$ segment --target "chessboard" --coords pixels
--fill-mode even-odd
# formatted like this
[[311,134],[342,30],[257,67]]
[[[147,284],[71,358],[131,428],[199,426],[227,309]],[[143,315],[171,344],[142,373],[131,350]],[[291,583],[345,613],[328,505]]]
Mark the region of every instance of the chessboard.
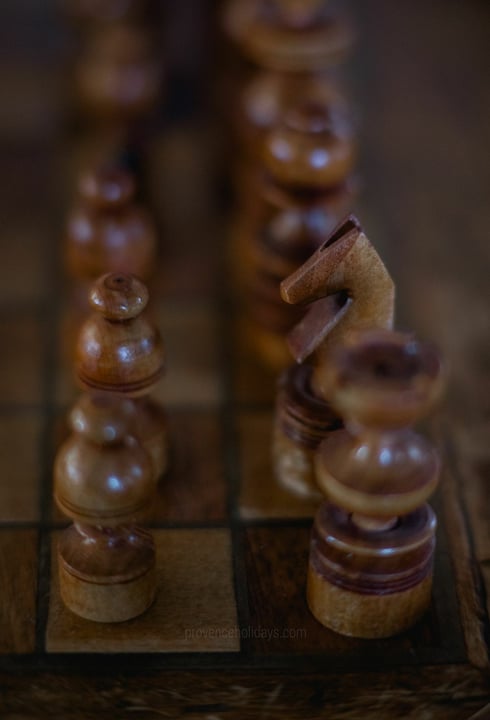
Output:
[[[12,36],[20,43],[2,70],[7,90],[0,118],[0,155],[2,159],[0,320],[2,331],[0,417],[0,717],[4,718],[240,718],[469,718],[490,703],[488,665],[490,557],[487,418],[488,388],[488,309],[483,302],[488,285],[488,210],[483,189],[488,170],[482,149],[488,139],[489,95],[484,96],[483,71],[487,49],[488,6],[477,2],[392,3],[386,0],[353,3],[361,40],[351,71],[362,111],[362,199],[356,211],[392,271],[398,290],[398,323],[439,344],[452,367],[447,398],[426,428],[443,456],[443,477],[433,504],[439,519],[432,606],[412,630],[388,640],[358,640],[337,635],[318,624],[306,607],[305,590],[309,536],[315,505],[287,494],[273,480],[270,449],[276,376],[263,368],[248,345],[235,305],[228,264],[230,201],[219,125],[204,91],[214,69],[202,61],[206,50],[198,47],[192,60],[178,56],[169,72],[166,107],[161,126],[153,139],[147,173],[148,193],[161,227],[161,258],[151,286],[152,308],[167,347],[167,371],[155,394],[169,412],[170,470],[160,484],[151,524],[157,548],[158,595],[154,605],[142,616],[121,624],[100,624],[77,617],[62,604],[59,592],[55,550],[58,533],[67,523],[52,501],[52,471],[55,452],[66,432],[66,413],[76,393],[70,356],[74,321],[60,251],[66,214],[84,144],[65,124],[60,63],[64,40],[54,3],[12,2],[5,3]],[[175,32],[189,23],[212,25],[213,3],[204,3],[194,18],[194,2],[181,2]]]

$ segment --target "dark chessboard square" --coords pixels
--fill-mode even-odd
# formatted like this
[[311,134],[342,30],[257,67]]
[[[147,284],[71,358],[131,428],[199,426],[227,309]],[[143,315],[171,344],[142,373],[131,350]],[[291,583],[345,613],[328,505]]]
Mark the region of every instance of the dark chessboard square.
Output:
[[[25,214],[4,223],[2,233],[10,239],[2,245],[2,261],[0,269],[0,303],[5,302],[10,304],[14,302],[25,303],[42,301],[46,295],[47,287],[44,279],[46,256],[46,238],[39,228],[39,224],[30,218],[26,221]],[[22,282],[19,282],[18,268],[22,268]]]
[[432,606],[424,617],[414,628],[399,636],[381,640],[362,640],[342,636],[327,629],[317,622],[308,609],[305,594],[310,532],[308,528],[293,527],[257,528],[245,529],[246,560],[250,617],[250,627],[243,630],[243,639],[247,641],[252,652],[262,655],[290,654],[323,655],[328,665],[331,657],[332,671],[344,663],[346,667],[353,664],[368,667],[388,667],[392,664],[410,664],[415,661],[432,660],[438,656],[448,661],[461,661],[463,657],[459,620],[454,597],[454,583],[448,558],[444,552],[437,553]]
[[240,515],[245,519],[280,518],[303,518],[312,517],[319,503],[292,494],[281,487],[274,476],[272,460],[272,451],[273,413],[269,410],[251,410],[238,413],[237,421],[241,472],[240,507]]
[[216,281],[219,255],[222,245],[221,229],[212,210],[215,198],[215,186],[210,180],[214,172],[214,160],[212,138],[203,137],[203,125],[192,124],[180,125],[169,128],[153,139],[152,150],[149,155],[150,197],[152,205],[158,214],[163,230],[161,258],[156,272],[154,297],[158,293],[168,296],[191,297],[204,296],[208,298],[220,288]]
[[9,530],[3,529],[0,533],[0,585],[2,602],[0,604],[0,654],[9,653],[22,654],[33,653],[35,649],[36,603],[36,596],[38,565],[37,561],[38,533],[33,530],[14,529]]
[[222,394],[220,371],[220,343],[214,307],[210,302],[195,302],[163,304],[157,315],[158,326],[162,334],[167,354],[167,370],[164,378],[155,389],[154,396],[166,406],[215,406],[220,403]]
[[130,653],[143,652],[237,652],[240,647],[232,573],[230,533],[226,529],[172,530],[154,531],[157,556],[157,596],[153,605],[141,616],[125,623],[97,623],[78,617],[65,607],[60,596],[57,568],[56,533],[53,539],[52,552],[52,581],[46,644],[48,652],[113,652]]
[[0,375],[2,379],[2,390],[0,402],[5,405],[40,405],[43,400],[43,373],[45,369],[44,357],[47,350],[47,343],[44,323],[36,314],[25,312],[17,312],[9,314],[3,314],[0,318],[0,337],[8,339],[8,343],[0,355]]
[[39,520],[39,492],[42,468],[40,447],[42,427],[42,417],[38,411],[19,411],[18,413],[6,415],[0,413],[0,476],[2,480],[0,484],[0,521],[17,522],[31,522]]
[[232,331],[234,335],[232,348],[233,348],[232,366],[233,374],[233,391],[235,402],[239,405],[247,406],[260,404],[271,406],[274,402],[276,394],[277,374],[263,364],[254,349],[249,336],[252,331],[244,318],[237,315],[233,323]]
[[168,521],[181,523],[207,521],[223,521],[226,516],[226,500],[227,490],[223,468],[224,447],[219,418],[216,412],[210,411],[175,410],[168,413],[169,453],[169,469],[159,483],[154,512],[152,513],[153,523]]

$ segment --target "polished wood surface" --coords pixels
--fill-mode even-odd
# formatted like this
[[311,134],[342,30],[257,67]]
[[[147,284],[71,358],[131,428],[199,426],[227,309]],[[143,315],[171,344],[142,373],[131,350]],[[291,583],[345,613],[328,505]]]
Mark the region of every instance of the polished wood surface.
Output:
[[[174,381],[163,382],[158,394],[169,406],[169,431],[174,439],[168,478],[159,485],[156,517],[157,581],[170,588],[142,619],[101,629],[64,612],[56,585],[56,554],[50,546],[63,521],[52,508],[51,477],[53,454],[63,435],[62,418],[74,392],[70,367],[65,366],[62,346],[68,321],[60,258],[64,222],[78,174],[80,154],[65,126],[66,109],[59,93],[65,31],[51,3],[7,0],[2,6],[6,62],[1,72],[10,94],[0,113],[1,152],[5,178],[1,202],[3,229],[1,240],[0,326],[9,348],[0,355],[1,574],[4,600],[0,604],[0,704],[5,717],[49,718],[123,717],[254,718],[392,718],[466,720],[489,704],[488,657],[490,574],[488,471],[488,323],[487,160],[489,99],[485,73],[488,55],[489,4],[481,2],[364,0],[352,3],[358,22],[360,43],[352,68],[352,82],[361,115],[362,200],[356,210],[397,285],[398,325],[439,344],[451,368],[446,400],[428,429],[442,452],[443,476],[434,504],[439,520],[432,606],[422,623],[398,638],[367,642],[329,633],[309,614],[304,593],[312,506],[269,485],[271,409],[275,394],[275,376],[261,369],[223,297],[222,251],[227,237],[226,213],[215,190],[216,121],[208,122],[209,92],[217,75],[205,61],[206,4],[171,3],[167,35],[191,33],[193,54],[185,43],[171,42],[170,97],[163,128],[152,150],[149,186],[164,223],[166,255],[154,270],[161,290],[153,309],[162,326]],[[194,112],[196,99],[208,105]],[[237,644],[236,625],[245,631]],[[302,631],[282,636],[285,627]]]

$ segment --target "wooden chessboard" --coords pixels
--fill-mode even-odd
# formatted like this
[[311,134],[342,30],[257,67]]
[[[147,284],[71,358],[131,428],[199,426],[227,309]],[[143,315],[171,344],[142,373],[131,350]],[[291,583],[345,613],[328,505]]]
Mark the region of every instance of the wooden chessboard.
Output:
[[[59,89],[60,23],[53,4],[5,2],[14,38],[30,37],[2,71],[10,90],[0,115],[2,174],[0,277],[1,354],[0,435],[0,717],[4,718],[260,718],[468,718],[490,702],[488,663],[490,568],[490,501],[484,474],[489,458],[485,429],[485,392],[488,388],[488,309],[482,300],[488,287],[488,204],[484,190],[489,101],[482,82],[489,14],[484,2],[395,3],[371,0],[356,3],[362,42],[353,69],[355,94],[362,109],[363,201],[357,212],[397,281],[399,325],[439,342],[452,367],[449,397],[429,428],[444,457],[444,475],[435,503],[439,521],[433,603],[422,623],[400,637],[379,642],[343,638],[321,627],[307,611],[304,589],[312,506],[277,489],[271,474],[270,439],[275,378],[259,367],[235,319],[225,260],[229,214],[219,184],[219,138],[207,109],[187,99],[198,97],[200,56],[190,69],[175,60],[164,124],[153,142],[148,176],[151,198],[160,215],[164,248],[153,289],[153,305],[168,348],[168,373],[157,394],[168,409],[172,451],[170,472],[161,484],[152,523],[158,551],[158,599],[141,618],[118,625],[99,625],[76,617],[60,603],[54,547],[64,520],[52,503],[52,461],[74,391],[69,361],[73,323],[60,256],[63,223],[83,145],[65,129]],[[192,3],[182,3],[176,28],[183,33]]]

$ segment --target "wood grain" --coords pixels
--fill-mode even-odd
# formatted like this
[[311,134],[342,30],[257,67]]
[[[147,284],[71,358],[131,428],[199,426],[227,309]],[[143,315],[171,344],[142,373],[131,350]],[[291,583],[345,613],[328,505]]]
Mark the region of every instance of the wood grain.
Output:
[[[463,652],[455,603],[448,604],[448,597],[454,594],[452,578],[447,556],[440,551],[436,560],[436,578],[431,609],[413,629],[389,640],[366,641],[341,636],[321,626],[313,617],[307,608],[305,590],[309,543],[309,532],[308,528],[277,527],[273,528],[251,528],[246,531],[246,561],[251,623],[250,646],[259,655],[279,653],[322,654],[330,670],[344,663],[347,667],[355,665],[365,669],[376,666],[386,670],[391,666],[431,657],[462,658]],[[446,630],[449,625],[452,629],[449,637]]]
[[[462,665],[428,666],[422,675],[411,667],[382,674],[376,672],[333,674],[326,677],[324,673],[305,674],[301,672],[279,674],[269,671],[259,673],[227,670],[194,672],[186,670],[175,672],[160,670],[149,672],[143,661],[135,659],[130,672],[116,671],[92,662],[92,669],[67,675],[61,672],[0,675],[0,699],[8,720],[17,720],[19,712],[24,720],[47,720],[58,715],[69,720],[94,720],[98,717],[113,717],[115,707],[121,720],[131,720],[136,716],[145,720],[163,717],[184,717],[190,720],[209,720],[213,718],[236,720],[256,720],[259,716],[272,720],[286,717],[292,720],[359,720],[377,720],[381,718],[417,720],[424,716],[433,720],[468,720],[469,715],[480,710],[488,695],[487,677],[474,669],[462,670]],[[83,707],[73,701],[73,697],[83,697]]]
[[218,415],[212,411],[203,411],[175,410],[168,413],[170,458],[168,471],[159,484],[151,523],[172,522],[183,524],[190,522],[223,521],[227,514],[227,490],[223,463],[224,443]]
[[[236,651],[239,647],[239,635],[236,628],[236,611],[232,580],[230,537],[227,529],[207,530],[161,530],[154,533],[157,557],[157,597],[152,607],[140,617],[125,623],[110,624],[96,623],[77,617],[64,606],[59,595],[57,568],[54,561],[51,583],[51,594],[46,643],[49,652],[108,653],[183,652]],[[56,535],[53,539],[53,559],[56,553]]]
[[272,461],[272,437],[274,417],[271,410],[250,410],[237,413],[237,424],[239,443],[239,461],[241,473],[241,482],[239,503],[241,517],[247,520],[262,518],[312,518],[318,505],[317,501],[297,496],[284,489],[275,478]]
[[0,477],[4,479],[0,484],[0,521],[30,522],[39,520],[39,491],[41,480],[41,442],[42,420],[41,412],[22,411],[16,414],[0,414]]
[[38,533],[34,530],[0,530],[0,586],[2,594],[2,601],[0,605],[0,654],[11,653],[34,653],[35,644],[37,568],[37,541]]

